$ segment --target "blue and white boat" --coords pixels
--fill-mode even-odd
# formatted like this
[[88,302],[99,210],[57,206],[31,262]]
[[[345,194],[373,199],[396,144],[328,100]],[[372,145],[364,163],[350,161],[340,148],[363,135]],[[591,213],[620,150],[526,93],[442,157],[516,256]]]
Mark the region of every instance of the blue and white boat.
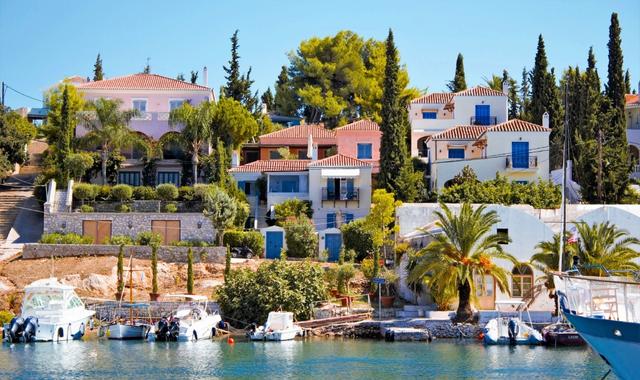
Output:
[[555,281],[561,310],[567,320],[571,323],[584,339],[604,360],[618,377],[622,379],[639,379],[638,363],[640,359],[640,283],[627,277],[597,277],[578,275],[572,275],[565,273],[554,273]]
[[[540,332],[539,332],[531,326],[531,318],[527,309],[526,311],[529,321],[528,325],[523,319],[522,307],[525,303],[521,301],[496,301],[496,309],[498,312],[498,317],[490,320],[485,327],[483,339],[484,343],[488,345],[538,345],[543,342],[543,338]],[[499,306],[518,306],[515,316],[510,312],[503,316]]]

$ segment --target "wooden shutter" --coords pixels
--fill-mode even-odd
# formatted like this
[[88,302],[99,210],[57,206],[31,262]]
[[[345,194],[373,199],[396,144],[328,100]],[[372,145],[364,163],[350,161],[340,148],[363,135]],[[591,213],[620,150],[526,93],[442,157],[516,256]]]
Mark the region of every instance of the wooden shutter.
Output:
[[152,232],[159,234],[162,239],[161,245],[168,245],[176,241],[180,241],[180,230],[181,226],[179,220],[152,220]]
[[112,222],[109,220],[83,220],[83,235],[86,236],[92,237],[95,244],[106,244],[111,237],[112,229]]

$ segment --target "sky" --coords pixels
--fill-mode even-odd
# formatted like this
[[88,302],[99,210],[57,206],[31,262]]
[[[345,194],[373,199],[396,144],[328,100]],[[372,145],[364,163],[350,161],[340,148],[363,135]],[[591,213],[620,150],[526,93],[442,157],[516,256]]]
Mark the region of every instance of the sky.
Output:
[[[585,67],[588,49],[593,46],[602,79],[606,81],[608,29],[612,12],[618,12],[621,25],[625,69],[630,68],[633,88],[637,88],[640,77],[640,0],[597,0],[567,1],[551,0],[485,1],[467,0],[445,1],[334,0],[310,1],[140,1],[126,0],[92,1],[82,0],[56,1],[0,0],[0,80],[22,93],[40,99],[44,91],[64,78],[72,75],[91,76],[97,53],[101,53],[105,75],[111,77],[141,72],[149,57],[152,73],[174,77],[183,72],[188,79],[190,71],[208,67],[210,85],[216,92],[224,82],[223,66],[229,59],[230,37],[237,28],[240,40],[241,70],[246,71],[251,65],[254,90],[263,91],[273,86],[282,65],[288,65],[288,53],[294,52],[301,41],[315,36],[324,37],[346,29],[354,31],[366,38],[384,39],[391,27],[403,62],[409,71],[411,86],[432,92],[445,90],[446,83],[453,78],[457,53],[463,53],[467,85],[483,84],[485,79],[506,69],[519,81],[523,67],[530,69],[533,65],[538,35],[543,33],[550,65],[559,72],[570,65]],[[8,90],[5,103],[11,107],[39,107],[41,103]]]

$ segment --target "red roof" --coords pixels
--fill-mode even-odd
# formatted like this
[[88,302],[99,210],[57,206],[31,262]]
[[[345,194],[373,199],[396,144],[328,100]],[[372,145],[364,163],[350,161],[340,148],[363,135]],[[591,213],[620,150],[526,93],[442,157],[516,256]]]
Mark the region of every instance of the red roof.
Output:
[[453,98],[454,94],[452,93],[430,93],[432,94],[427,94],[420,97],[412,100],[411,103],[416,104],[445,104],[449,102]]
[[467,125],[463,125],[457,126],[431,136],[433,140],[476,140],[484,134],[487,130],[487,126]]
[[480,86],[476,86],[471,88],[455,93],[456,96],[507,96],[503,92],[494,90],[490,88]]
[[369,167],[373,166],[370,163],[351,157],[340,154],[338,154],[316,161],[311,162],[308,166],[311,167]]
[[379,125],[373,121],[366,119],[362,119],[364,120],[359,120],[345,125],[335,129],[338,130],[354,130],[364,131],[362,130],[371,131],[379,131],[380,129]]
[[640,103],[640,95],[636,94],[625,94],[625,104],[628,105],[634,104],[636,103]]
[[336,143],[335,133],[333,130],[325,129],[323,125],[313,124],[307,124],[303,125],[295,126],[260,136],[259,139],[261,145],[276,145],[280,146],[289,145],[306,145],[308,142],[308,137],[311,133],[314,144],[323,145],[335,145]]
[[549,132],[552,130],[550,128],[546,128],[540,125],[532,123],[517,119],[513,119],[488,128],[489,132]]
[[250,172],[256,172],[260,173],[265,172],[293,172],[306,171],[311,160],[287,160],[281,159],[279,160],[260,160],[252,162],[251,163],[229,169],[229,172],[233,173]]
[[96,89],[119,90],[133,89],[156,90],[202,90],[211,91],[209,88],[195,84],[185,82],[171,78],[155,74],[147,74],[142,73],[118,77],[97,81],[93,81],[76,85],[80,89]]

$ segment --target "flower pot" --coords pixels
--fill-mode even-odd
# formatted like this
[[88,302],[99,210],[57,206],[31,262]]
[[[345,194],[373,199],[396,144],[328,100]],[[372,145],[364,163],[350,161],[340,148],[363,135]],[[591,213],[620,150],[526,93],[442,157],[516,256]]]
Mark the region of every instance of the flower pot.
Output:
[[114,295],[116,300],[121,300],[123,296],[123,292],[115,292]]
[[149,293],[150,299],[152,301],[158,301],[159,297],[160,297],[160,294],[158,293]]
[[330,292],[330,296],[336,298],[339,296],[339,293],[337,289],[331,289]]
[[354,297],[352,296],[340,294],[338,297],[340,298],[342,307],[350,307]]
[[381,296],[380,298],[381,306],[384,308],[392,308],[395,300],[395,296]]

